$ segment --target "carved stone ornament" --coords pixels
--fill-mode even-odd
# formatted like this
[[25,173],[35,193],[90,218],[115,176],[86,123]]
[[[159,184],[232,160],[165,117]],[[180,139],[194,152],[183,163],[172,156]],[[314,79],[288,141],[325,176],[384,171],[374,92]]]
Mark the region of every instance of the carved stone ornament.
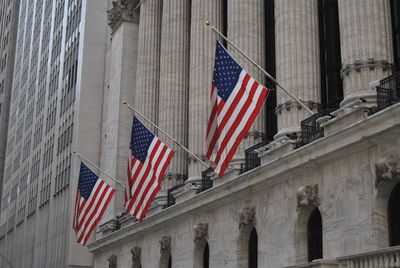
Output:
[[246,226],[250,224],[256,225],[256,209],[255,207],[249,208],[250,207],[246,207],[242,209],[242,210],[239,214],[239,229],[241,230]]
[[375,187],[377,187],[381,184],[392,179],[393,178],[400,175],[400,158],[394,155],[390,155],[383,158],[379,159],[375,165],[375,170],[376,176]]
[[113,0],[112,3],[113,7],[107,11],[108,18],[109,22],[109,26],[111,27],[113,31],[117,29],[120,24],[124,21],[133,21],[134,19],[134,0]]
[[110,255],[112,256],[108,257],[107,261],[109,262],[109,267],[112,268],[116,268],[117,266],[117,256],[115,255]]
[[163,253],[170,253],[171,249],[171,237],[169,236],[163,236],[159,242],[160,242],[160,252]]
[[132,262],[136,261],[140,261],[141,252],[141,248],[139,247],[133,247],[131,250],[132,258]]
[[303,208],[312,205],[318,207],[320,203],[318,192],[318,184],[314,184],[316,185],[307,185],[300,187],[297,191],[297,211],[299,211]]
[[204,241],[208,238],[208,224],[198,223],[194,228],[195,233],[195,237],[194,242],[196,243],[200,243]]

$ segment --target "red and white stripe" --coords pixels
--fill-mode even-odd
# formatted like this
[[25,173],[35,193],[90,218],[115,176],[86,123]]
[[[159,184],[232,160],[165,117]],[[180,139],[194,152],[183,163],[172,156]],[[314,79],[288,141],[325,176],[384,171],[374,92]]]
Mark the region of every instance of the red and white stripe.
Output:
[[77,242],[83,245],[85,245],[95,227],[100,220],[104,213],[115,192],[115,190],[102,180],[98,179],[88,199],[79,196],[79,189],[77,195],[77,204],[75,208],[75,225],[74,227],[77,232]]
[[216,88],[212,85],[211,95],[212,111],[210,115],[207,131],[207,137],[208,149],[206,155],[215,165],[214,171],[221,177],[227,168],[229,163],[232,159],[240,143],[254,122],[262,108],[263,104],[268,92],[267,88],[261,85],[246,72],[243,70],[240,74],[238,82],[231,94],[226,103],[218,96]]
[[149,207],[155,196],[160,189],[163,176],[174,154],[173,151],[156,137],[155,136],[149,148],[146,159],[144,163],[132,156],[131,169],[131,177],[130,186],[131,199],[126,203],[125,207],[129,213],[130,213],[140,221],[144,218]]

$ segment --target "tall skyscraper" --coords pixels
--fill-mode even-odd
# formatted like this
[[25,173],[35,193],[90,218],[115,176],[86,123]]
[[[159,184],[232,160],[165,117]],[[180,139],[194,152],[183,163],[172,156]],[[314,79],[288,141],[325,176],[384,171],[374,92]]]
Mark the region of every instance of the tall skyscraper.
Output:
[[[9,26],[10,32],[18,34],[15,49],[15,59],[5,162],[3,197],[0,224],[0,249],[4,256],[17,267],[71,267],[90,266],[92,262],[91,256],[86,249],[78,246],[71,228],[76,185],[79,166],[79,160],[72,154],[76,147],[81,153],[98,162],[100,145],[104,64],[108,30],[106,12],[110,8],[107,0],[21,0],[19,10],[19,22]],[[10,12],[15,9],[7,8],[1,12]],[[2,128],[2,142],[6,137]],[[18,1],[1,1],[13,3]]]

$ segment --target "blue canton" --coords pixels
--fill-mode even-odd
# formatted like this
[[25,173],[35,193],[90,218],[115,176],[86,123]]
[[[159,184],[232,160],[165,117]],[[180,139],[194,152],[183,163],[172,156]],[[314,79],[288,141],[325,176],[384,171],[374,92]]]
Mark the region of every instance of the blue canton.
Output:
[[143,163],[145,162],[149,148],[154,138],[154,134],[152,134],[135,116],[133,119],[133,123],[131,135],[131,141],[130,146],[132,154],[136,158]]
[[96,183],[99,178],[96,174],[91,171],[87,166],[82,163],[81,163],[79,180],[78,184],[78,188],[81,196],[85,198],[87,200],[89,197]]
[[213,85],[217,88],[218,92],[218,96],[226,102],[236,85],[238,81],[240,73],[241,73],[242,69],[236,61],[232,58],[218,40],[217,42],[215,59],[214,68],[213,81]]

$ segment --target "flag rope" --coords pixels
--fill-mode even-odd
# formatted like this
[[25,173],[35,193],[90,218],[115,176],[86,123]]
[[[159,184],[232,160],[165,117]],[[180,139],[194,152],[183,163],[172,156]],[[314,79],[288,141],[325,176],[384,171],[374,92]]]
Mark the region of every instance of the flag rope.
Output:
[[261,71],[271,80],[279,87],[289,96],[298,103],[308,112],[312,115],[316,114],[308,108],[305,104],[296,97],[289,92],[282,86],[280,85],[278,81],[274,78],[265,70],[257,63],[252,59],[238,47],[228,38],[211,24],[210,21],[205,21],[206,26],[211,27],[211,30],[215,33],[220,36],[225,40],[248,60],[253,64]]
[[81,154],[79,152],[73,151],[73,153],[77,155],[81,160],[83,160],[91,165],[108,177],[110,179],[125,189],[126,189],[126,186],[122,184],[122,183],[115,179],[113,177],[103,170],[98,166],[94,163],[86,158]]
[[158,130],[160,131],[173,141],[176,144],[184,150],[191,155],[203,165],[208,168],[212,167],[201,159],[195,154],[188,149],[172,137],[166,132],[159,127],[149,119],[141,113],[134,108],[124,100],[123,103],[123,104],[127,105],[129,109],[140,116],[153,126]]

